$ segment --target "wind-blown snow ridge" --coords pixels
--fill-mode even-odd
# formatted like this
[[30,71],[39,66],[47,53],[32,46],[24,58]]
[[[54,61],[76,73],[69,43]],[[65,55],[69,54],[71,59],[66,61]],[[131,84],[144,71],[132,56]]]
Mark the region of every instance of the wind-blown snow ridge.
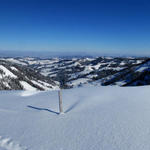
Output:
[[26,97],[38,94],[39,92],[40,91],[30,90],[25,90],[21,92],[17,95],[24,97]]

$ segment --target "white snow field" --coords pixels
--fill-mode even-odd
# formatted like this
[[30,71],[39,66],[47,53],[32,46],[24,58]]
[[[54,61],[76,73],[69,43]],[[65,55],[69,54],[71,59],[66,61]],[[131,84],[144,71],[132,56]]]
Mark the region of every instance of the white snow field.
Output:
[[65,114],[63,115],[58,115],[58,100],[57,91],[36,92],[36,91],[31,92],[17,91],[0,91],[0,150],[150,150],[150,86],[140,87],[99,87],[89,86],[87,87],[76,88],[63,91],[63,103]]

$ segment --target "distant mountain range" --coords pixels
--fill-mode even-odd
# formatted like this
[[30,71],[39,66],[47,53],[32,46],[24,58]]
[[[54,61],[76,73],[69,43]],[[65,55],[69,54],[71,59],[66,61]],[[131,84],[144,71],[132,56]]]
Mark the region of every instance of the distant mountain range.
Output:
[[139,52],[138,54],[136,51],[136,54],[134,53],[127,54],[126,52],[118,53],[102,53],[95,51],[68,51],[63,50],[63,52],[61,51],[48,51],[44,50],[36,51],[31,50],[26,51],[22,50],[0,50],[0,57],[8,57],[12,58],[21,57],[35,57],[44,59],[55,58],[53,57],[62,58],[68,58],[66,59],[75,58],[84,58],[89,57],[87,58],[103,57],[101,56],[110,57],[110,56],[117,57],[130,57],[128,56],[137,57],[150,57],[150,53]]
[[20,89],[29,90],[44,90],[59,89],[59,87],[64,88],[70,88],[84,85],[85,84],[101,85],[105,86],[112,85],[127,86],[131,86],[150,85],[150,59],[145,57],[141,58],[127,57],[112,57],[82,58],[58,58],[44,59],[28,57],[23,58],[0,58],[0,90],[22,90]]

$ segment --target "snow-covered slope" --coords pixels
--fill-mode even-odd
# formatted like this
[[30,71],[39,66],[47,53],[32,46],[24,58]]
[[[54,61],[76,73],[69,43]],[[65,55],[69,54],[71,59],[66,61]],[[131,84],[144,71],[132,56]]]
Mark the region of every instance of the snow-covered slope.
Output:
[[150,150],[150,141],[149,143],[150,135],[150,94],[149,96],[150,86],[140,87],[131,87],[133,88],[126,87],[122,88],[118,87],[90,87],[78,88],[63,91],[63,103],[65,114],[63,115],[58,115],[58,102],[57,91],[41,92],[28,92],[24,93],[23,91],[10,92],[4,91],[0,93],[0,150],[111,150]]
[[58,89],[58,86],[55,81],[51,80],[50,78],[46,77],[35,71],[31,68],[29,68],[25,66],[10,63],[7,61],[0,61],[0,90],[23,90],[21,89],[28,90],[43,90]]
[[123,86],[135,86],[146,85],[150,85],[150,59],[145,60],[143,63],[136,65],[130,66],[130,67],[123,70],[115,74],[109,78],[107,79],[106,77],[105,79],[102,83],[104,84],[102,85],[110,85],[110,84],[112,85],[117,84]]

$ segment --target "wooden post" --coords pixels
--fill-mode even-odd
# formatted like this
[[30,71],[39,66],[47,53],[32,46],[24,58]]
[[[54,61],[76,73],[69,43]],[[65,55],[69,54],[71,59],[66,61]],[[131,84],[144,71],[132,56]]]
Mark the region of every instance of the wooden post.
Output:
[[64,114],[63,110],[62,99],[62,91],[61,88],[58,92],[59,100],[59,110],[60,114]]

